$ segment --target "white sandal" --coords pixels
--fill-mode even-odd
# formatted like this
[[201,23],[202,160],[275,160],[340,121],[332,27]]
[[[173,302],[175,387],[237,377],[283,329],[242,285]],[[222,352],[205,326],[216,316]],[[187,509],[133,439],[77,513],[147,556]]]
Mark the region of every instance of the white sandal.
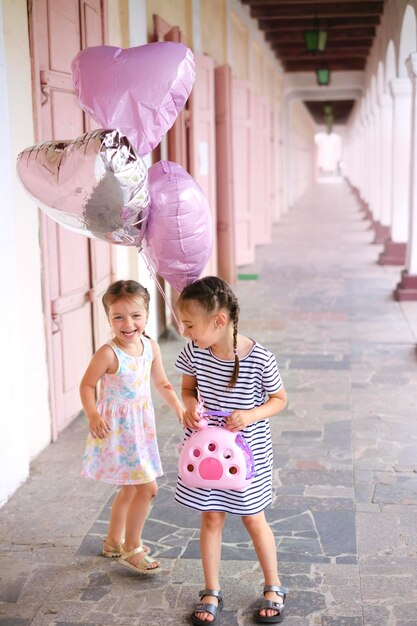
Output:
[[[123,549],[123,546],[121,546],[121,555],[119,561],[120,564],[125,566],[133,571],[138,574],[153,575],[161,571],[160,564],[156,567],[148,567],[157,561],[145,553],[142,547],[136,548],[128,552]],[[135,564],[131,564],[130,559],[139,553],[143,553],[143,557]]]

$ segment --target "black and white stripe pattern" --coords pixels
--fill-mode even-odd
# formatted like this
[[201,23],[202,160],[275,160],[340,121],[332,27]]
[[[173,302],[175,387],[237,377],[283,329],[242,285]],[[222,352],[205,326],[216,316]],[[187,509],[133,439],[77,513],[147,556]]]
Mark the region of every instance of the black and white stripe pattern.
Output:
[[[251,409],[261,405],[265,402],[269,394],[275,393],[283,386],[274,355],[261,345],[255,342],[251,352],[241,360],[238,380],[236,386],[231,389],[227,387],[232,375],[234,362],[220,359],[213,355],[210,348],[201,349],[191,342],[183,348],[176,362],[176,368],[184,374],[196,377],[198,387],[206,409],[213,410],[222,410]],[[178,478],[175,500],[182,504],[201,511],[220,511],[240,515],[252,515],[264,510],[272,501],[272,477],[273,455],[269,420],[265,419],[250,425],[241,432],[251,449],[254,457],[256,474],[251,484],[243,491],[189,488]],[[210,424],[224,424],[224,418],[211,418]],[[188,429],[184,437],[189,437],[193,431]]]

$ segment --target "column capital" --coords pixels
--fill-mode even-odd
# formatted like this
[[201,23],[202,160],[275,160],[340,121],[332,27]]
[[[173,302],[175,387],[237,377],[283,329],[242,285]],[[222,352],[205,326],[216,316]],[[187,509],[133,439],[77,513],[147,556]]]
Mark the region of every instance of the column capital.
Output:
[[391,92],[394,98],[401,96],[411,95],[412,91],[412,83],[409,77],[401,78],[396,77],[391,80],[390,85]]

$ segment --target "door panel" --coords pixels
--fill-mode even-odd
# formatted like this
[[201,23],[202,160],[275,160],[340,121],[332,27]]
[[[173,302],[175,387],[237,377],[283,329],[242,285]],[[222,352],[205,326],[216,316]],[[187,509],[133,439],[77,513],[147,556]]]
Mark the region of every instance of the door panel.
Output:
[[232,285],[236,282],[236,263],[233,192],[233,161],[232,138],[232,111],[231,107],[232,87],[231,67],[226,65],[215,68],[215,107],[216,129],[216,168],[217,190],[217,231],[218,253],[218,268],[219,276]]
[[[109,327],[101,301],[102,297],[113,277],[114,257],[115,253],[114,247],[99,241],[89,240],[91,265],[90,273],[91,283],[90,300],[92,304],[93,330],[93,340],[95,349],[109,339]],[[104,42],[104,31],[101,4],[100,0],[81,0],[81,31],[83,48],[100,45]],[[89,130],[97,127],[97,124],[86,114],[85,126]]]
[[217,244],[216,239],[217,221],[215,143],[215,111],[214,88],[214,60],[209,56],[197,54],[195,58],[196,68],[196,78],[189,101],[190,119],[190,127],[189,131],[190,141],[190,173],[202,189],[211,210],[212,226],[214,238],[212,255],[202,275],[217,274]]
[[[81,377],[94,349],[93,309],[96,305],[93,297],[94,275],[100,275],[103,282],[110,274],[111,258],[110,245],[102,244],[106,251],[101,251],[99,260],[95,260],[96,244],[84,236],[68,231],[42,214],[41,223],[45,309],[52,416],[52,440],[56,439],[57,435],[81,409],[78,388]],[[83,113],[74,94],[71,73],[71,61],[79,51],[82,41],[93,42],[89,45],[102,43],[102,10],[100,0],[34,0],[31,4],[31,39],[34,80],[34,95],[37,113],[37,140],[64,139],[74,138],[85,132],[86,126]],[[93,258],[99,270],[92,272]]]
[[63,0],[48,0],[45,2],[37,2],[45,6],[47,26],[49,69],[68,74],[68,59],[72,59],[78,52],[80,48],[79,25],[79,9],[78,2]]
[[252,159],[251,155],[253,118],[252,111],[252,95],[250,82],[234,79],[232,83],[232,134],[233,156],[234,204],[236,255],[236,266],[254,263],[255,255],[253,232],[253,222],[251,202],[252,183]]
[[252,180],[257,182],[252,187],[252,201],[254,244],[264,244],[269,242],[271,237],[271,198],[270,190],[271,184],[270,157],[270,111],[268,98],[259,96],[254,98],[253,113],[254,127],[253,131],[252,154],[253,163],[252,168]]

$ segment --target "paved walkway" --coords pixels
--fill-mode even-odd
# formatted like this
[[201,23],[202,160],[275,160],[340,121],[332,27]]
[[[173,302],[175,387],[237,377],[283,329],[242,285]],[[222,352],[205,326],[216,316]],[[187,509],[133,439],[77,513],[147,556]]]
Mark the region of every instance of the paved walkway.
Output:
[[[375,264],[381,248],[372,243],[372,234],[346,184],[318,184],[275,228],[272,244],[258,248],[256,264],[241,271],[260,274],[258,280],[240,280],[236,289],[242,306],[241,331],[258,339],[276,353],[289,396],[289,406],[283,415],[271,419],[275,452],[274,500],[268,514],[278,542],[282,582],[291,589],[286,626],[413,626],[417,625],[417,378],[416,339],[417,303],[398,304],[392,300],[392,287],[400,273]],[[158,409],[159,437],[165,471],[144,537],[167,571],[153,580],[144,579],[99,556],[100,536],[104,536],[113,489],[78,477],[86,433],[86,423],[79,417],[33,464],[30,478],[0,511],[0,626],[104,626],[180,626],[188,623],[188,616],[202,583],[198,544],[198,516],[173,502],[180,429],[166,408]],[[225,530],[222,571],[225,606],[221,621],[223,626],[252,625],[252,612],[261,589],[261,573],[239,518],[229,519]],[[161,346],[173,382],[178,386],[179,378],[171,365],[183,342],[172,341]]]

